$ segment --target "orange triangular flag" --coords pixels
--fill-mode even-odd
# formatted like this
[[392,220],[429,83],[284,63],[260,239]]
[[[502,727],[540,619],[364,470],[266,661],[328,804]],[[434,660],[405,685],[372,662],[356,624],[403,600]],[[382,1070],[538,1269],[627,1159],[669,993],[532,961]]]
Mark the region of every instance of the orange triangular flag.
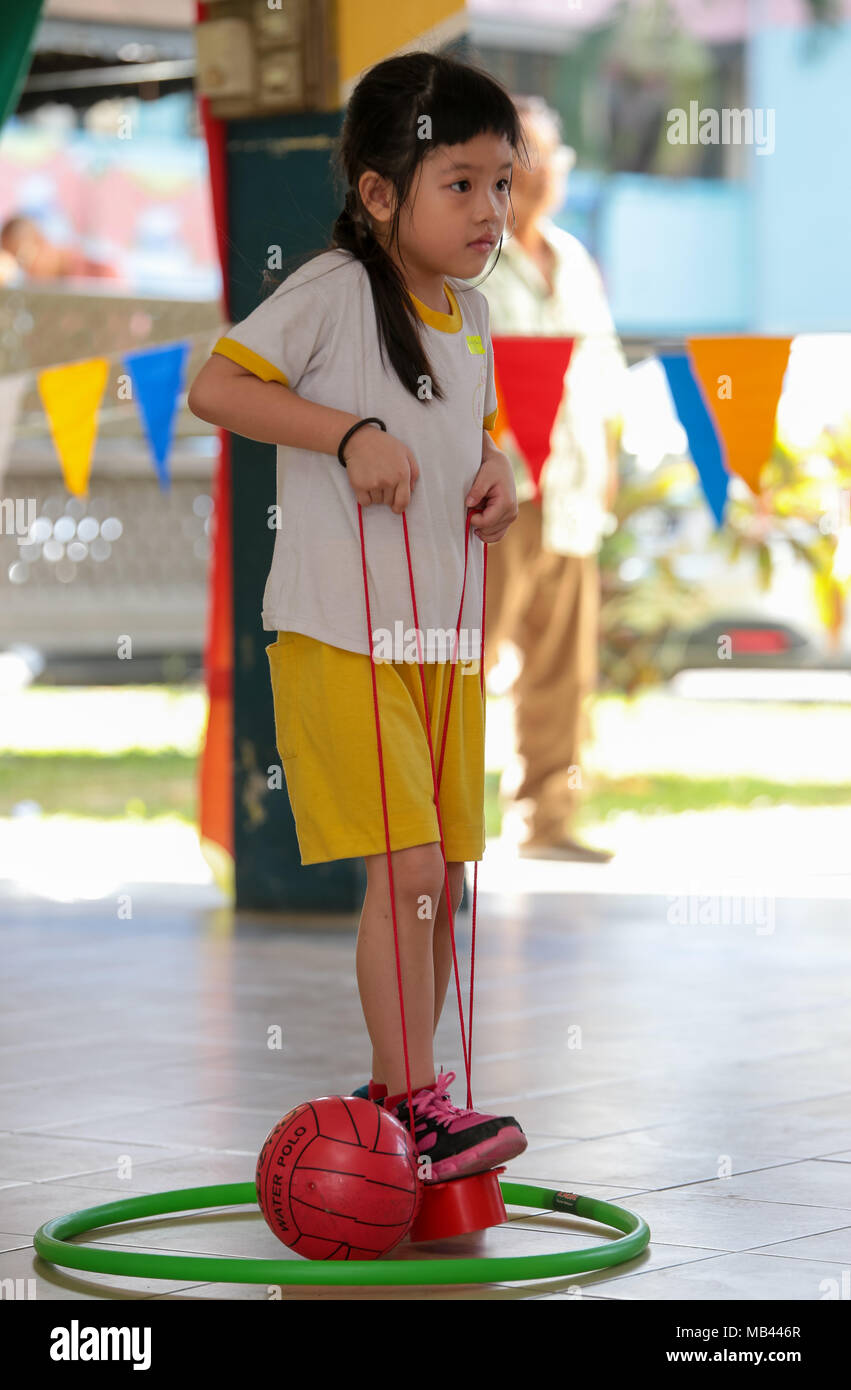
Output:
[[97,428],[97,415],[109,373],[109,359],[96,358],[43,370],[38,374],[37,381],[68,491],[77,496],[87,496],[92,457]]
[[773,449],[777,408],[788,360],[791,338],[757,337],[702,338],[689,338],[687,344],[694,373],[701,386],[707,408],[715,424],[726,468],[741,477],[755,494],[759,494],[761,472]]

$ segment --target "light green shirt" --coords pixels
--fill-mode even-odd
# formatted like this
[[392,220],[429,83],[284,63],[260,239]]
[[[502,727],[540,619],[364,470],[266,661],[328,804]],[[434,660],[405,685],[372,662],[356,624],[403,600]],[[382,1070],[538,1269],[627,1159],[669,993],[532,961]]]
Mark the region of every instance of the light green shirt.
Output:
[[[557,553],[583,555],[597,553],[603,535],[613,526],[603,501],[609,473],[606,422],[622,418],[627,365],[609,309],[600,272],[582,243],[547,218],[540,218],[539,231],[557,252],[552,295],[540,269],[516,239],[505,238],[495,267],[479,285],[489,304],[491,335],[569,336],[576,339],[565,378],[565,389],[554,420],[548,456],[541,475],[543,548]],[[498,443],[513,465],[518,501],[534,497],[534,482],[511,430]]]

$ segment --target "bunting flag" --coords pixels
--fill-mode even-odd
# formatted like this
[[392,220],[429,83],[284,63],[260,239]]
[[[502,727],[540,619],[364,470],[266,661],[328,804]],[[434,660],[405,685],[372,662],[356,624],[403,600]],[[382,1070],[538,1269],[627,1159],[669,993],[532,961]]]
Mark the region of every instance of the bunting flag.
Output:
[[695,375],[702,387],[705,400],[718,434],[726,468],[743,479],[756,496],[760,490],[760,475],[773,450],[777,409],[788,361],[791,338],[746,337],[688,338],[688,348]]
[[77,496],[87,497],[92,457],[97,430],[98,412],[109,374],[109,361],[105,358],[95,358],[79,362],[42,370],[37,375],[38,386],[68,491]]
[[153,455],[161,490],[168,491],[170,484],[168,464],[179,398],[182,393],[187,359],[191,348],[190,342],[185,340],[125,354],[122,359],[131,377],[138,412]]
[[2,493],[7,463],[22,399],[29,377],[29,372],[0,377],[0,495]]
[[729,475],[724,465],[720,443],[712,420],[686,354],[680,352],[658,355],[665,371],[677,414],[688,438],[689,450],[698,472],[702,488],[715,518],[717,527],[722,526],[727,497]]
[[562,337],[497,336],[492,338],[494,357],[494,375],[499,411],[498,425],[510,427],[527,462],[537,491],[543,467],[550,453],[550,435],[565,388],[564,380],[570,361],[574,339]]

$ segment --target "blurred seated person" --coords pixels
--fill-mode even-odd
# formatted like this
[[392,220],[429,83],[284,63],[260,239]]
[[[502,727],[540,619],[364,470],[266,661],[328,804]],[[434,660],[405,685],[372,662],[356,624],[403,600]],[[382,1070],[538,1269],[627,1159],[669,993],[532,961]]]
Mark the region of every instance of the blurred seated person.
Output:
[[33,219],[23,216],[12,216],[5,221],[0,232],[0,250],[14,258],[28,279],[40,281],[82,277],[87,278],[99,277],[120,278],[120,272],[111,265],[90,259],[81,250],[52,243]]

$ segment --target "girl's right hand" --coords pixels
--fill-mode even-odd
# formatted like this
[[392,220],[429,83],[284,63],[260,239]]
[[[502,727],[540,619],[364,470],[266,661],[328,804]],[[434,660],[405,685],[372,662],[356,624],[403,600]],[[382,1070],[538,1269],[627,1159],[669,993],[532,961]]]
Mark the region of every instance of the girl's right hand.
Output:
[[410,502],[414,486],[419,476],[419,470],[414,456],[404,443],[388,433],[372,426],[364,426],[353,435],[343,451],[350,483],[359,504],[364,507],[376,504],[388,504],[395,513],[403,512]]

